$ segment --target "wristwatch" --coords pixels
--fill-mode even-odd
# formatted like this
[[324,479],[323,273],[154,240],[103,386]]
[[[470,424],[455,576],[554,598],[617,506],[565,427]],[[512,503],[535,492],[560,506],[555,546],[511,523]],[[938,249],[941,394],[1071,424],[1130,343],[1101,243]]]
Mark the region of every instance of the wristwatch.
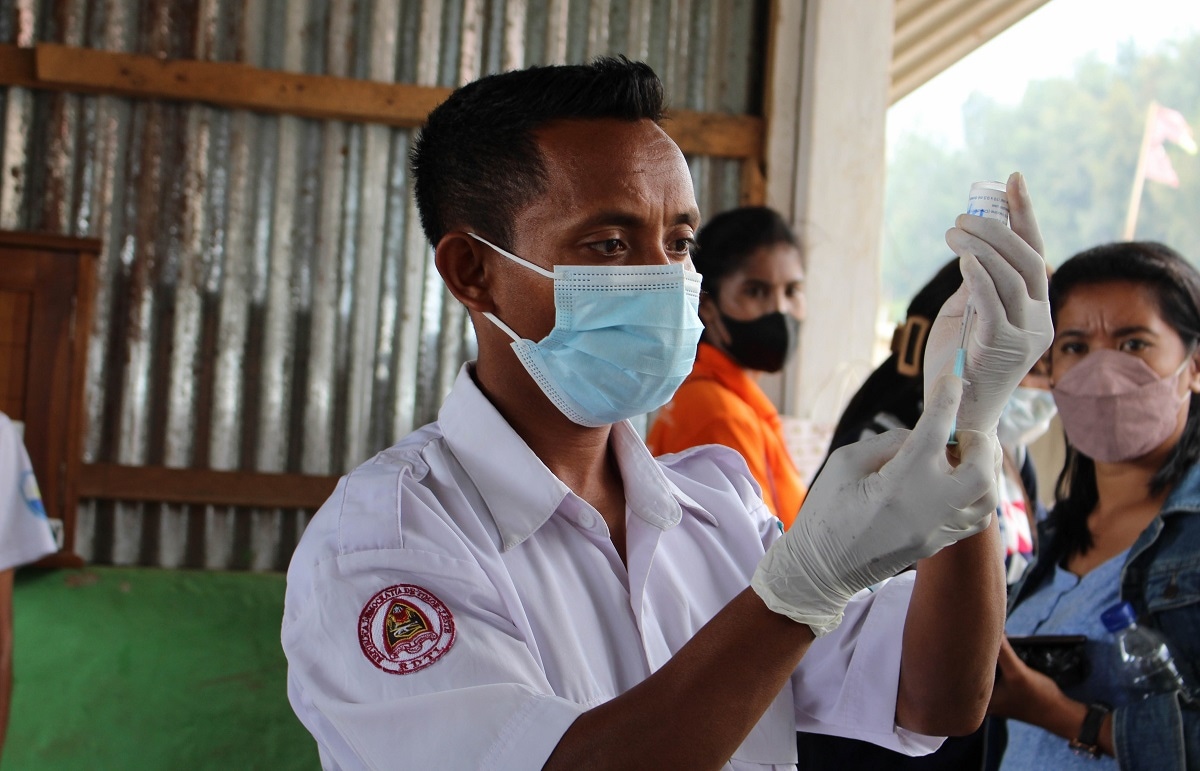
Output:
[[1076,754],[1099,758],[1103,753],[1098,744],[1099,733],[1104,717],[1111,712],[1111,707],[1101,703],[1090,703],[1088,707],[1077,737],[1069,742],[1069,746]]

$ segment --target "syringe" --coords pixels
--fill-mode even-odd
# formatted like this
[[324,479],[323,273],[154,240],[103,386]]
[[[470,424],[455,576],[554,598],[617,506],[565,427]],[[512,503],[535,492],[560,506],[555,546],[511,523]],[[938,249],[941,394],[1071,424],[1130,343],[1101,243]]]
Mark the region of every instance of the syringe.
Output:
[[[965,371],[966,347],[974,315],[974,308],[969,298],[964,308],[959,344],[956,350],[953,369],[954,375],[962,379]],[[957,445],[956,426],[956,415],[952,424],[948,445]]]
[[[967,213],[1008,223],[1009,213],[1005,184],[997,182],[975,182],[970,189]],[[955,354],[953,371],[956,377],[963,378],[965,370],[966,347],[975,313],[972,302],[969,297],[964,308],[960,338]],[[957,445],[957,421],[955,417],[947,444]]]

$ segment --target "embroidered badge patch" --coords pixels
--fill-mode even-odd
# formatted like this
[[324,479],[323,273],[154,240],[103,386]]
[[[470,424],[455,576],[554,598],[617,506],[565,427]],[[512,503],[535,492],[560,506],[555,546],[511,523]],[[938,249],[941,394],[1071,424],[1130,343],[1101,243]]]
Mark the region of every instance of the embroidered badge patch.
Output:
[[449,609],[433,594],[415,585],[402,584],[389,587],[374,595],[361,612],[358,625],[358,635],[361,648],[366,657],[380,669],[395,674],[407,674],[428,667],[444,655],[452,647],[455,637],[455,625]]

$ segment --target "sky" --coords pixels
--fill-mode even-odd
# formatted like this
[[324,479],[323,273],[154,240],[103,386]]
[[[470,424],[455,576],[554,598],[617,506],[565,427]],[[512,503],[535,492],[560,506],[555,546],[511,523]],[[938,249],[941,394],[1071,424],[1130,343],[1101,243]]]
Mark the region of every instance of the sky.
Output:
[[1120,45],[1131,40],[1139,50],[1154,50],[1159,44],[1200,31],[1200,0],[1052,0],[892,106],[888,114],[889,145],[904,131],[943,136],[948,143],[962,144],[961,106],[973,91],[984,93],[1009,105],[1019,101],[1029,80],[1071,75],[1077,61],[1094,52],[1103,61],[1113,61]]

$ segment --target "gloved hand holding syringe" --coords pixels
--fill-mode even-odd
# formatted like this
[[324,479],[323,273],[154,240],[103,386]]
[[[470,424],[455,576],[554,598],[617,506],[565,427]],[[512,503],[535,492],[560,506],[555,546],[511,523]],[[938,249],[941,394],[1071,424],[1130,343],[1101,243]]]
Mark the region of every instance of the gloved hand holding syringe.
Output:
[[[924,411],[913,431],[896,430],[838,449],[813,484],[793,527],[771,546],[752,577],[751,586],[769,608],[807,625],[819,636],[835,628],[850,597],[941,549],[987,528],[994,514],[1002,455],[996,432],[999,417],[1014,388],[1048,347],[1052,333],[1042,241],[1021,174],[1012,174],[1006,187],[1012,226],[970,212],[959,216],[945,240],[961,261],[964,285],[944,304],[929,333],[926,349]],[[958,445],[948,454],[944,442],[956,421]]]
[[[956,428],[995,434],[1000,415],[1014,388],[1049,346],[1053,333],[1049,310],[1046,268],[1042,255],[1043,242],[1023,176],[1014,172],[1004,187],[1008,205],[1008,223],[1004,222],[1003,211],[994,211],[1000,190],[975,187],[970,210],[958,216],[946,235],[947,246],[959,257],[964,283],[941,308],[928,335],[924,366],[926,399],[937,376],[962,373],[963,397],[957,413]],[[990,206],[993,212],[979,211]]]
[[[971,184],[966,213],[1002,222],[1007,225],[1009,221],[1008,201],[1005,183],[984,181]],[[960,338],[955,353],[953,373],[960,378],[964,376],[967,346],[974,315],[974,305],[968,296],[963,313]],[[948,444],[957,444],[957,419],[952,425]]]

